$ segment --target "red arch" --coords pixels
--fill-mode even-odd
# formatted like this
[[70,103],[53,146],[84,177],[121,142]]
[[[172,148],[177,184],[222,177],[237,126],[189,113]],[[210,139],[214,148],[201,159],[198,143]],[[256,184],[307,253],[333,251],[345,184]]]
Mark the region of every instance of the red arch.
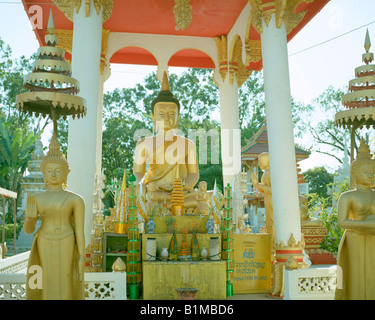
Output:
[[114,53],[110,59],[110,63],[129,64],[152,65],[158,65],[156,58],[147,50],[141,47],[131,46],[125,47],[120,49]]
[[213,61],[210,56],[203,52],[199,50],[195,49],[184,49],[175,53],[170,59],[167,66],[180,67],[203,68],[207,68],[214,69],[215,65]]

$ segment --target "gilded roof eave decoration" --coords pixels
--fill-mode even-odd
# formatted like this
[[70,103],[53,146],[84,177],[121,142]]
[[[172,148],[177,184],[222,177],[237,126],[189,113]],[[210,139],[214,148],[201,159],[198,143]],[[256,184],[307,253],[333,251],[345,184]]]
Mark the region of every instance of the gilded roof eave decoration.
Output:
[[185,29],[191,24],[192,20],[192,7],[190,4],[190,0],[173,0],[175,1],[175,5],[173,9],[174,17],[176,25],[180,30],[184,30]]
[[245,65],[242,60],[242,42],[239,36],[237,34],[233,39],[231,44],[229,48],[226,34],[224,35],[215,37],[218,55],[219,73],[223,82],[224,82],[228,73],[229,77],[229,83],[232,85],[235,77],[239,88],[246,81],[251,74],[253,70],[247,70]]
[[354,128],[361,128],[365,126],[367,128],[374,127],[375,123],[375,65],[370,63],[374,60],[373,53],[369,52],[370,47],[371,45],[369,35],[367,29],[364,48],[365,47],[366,52],[362,56],[362,60],[365,64],[355,69],[355,74],[356,78],[349,81],[349,93],[342,95],[342,103],[346,110],[336,113],[335,118],[335,124],[340,127],[347,128],[353,127]]
[[[90,8],[90,1],[93,1],[94,7],[97,14],[98,14],[102,8],[103,23],[109,19],[112,14],[113,7],[114,3],[113,0],[84,0],[85,10],[85,16],[87,17],[91,15]],[[63,12],[67,19],[73,22],[74,11],[77,15],[81,7],[83,0],[52,0],[55,5],[59,8],[59,10]]]
[[276,27],[280,28],[283,22],[285,26],[287,34],[293,30],[302,20],[307,12],[307,10],[296,13],[297,7],[302,3],[310,3],[315,0],[277,0],[264,3],[263,4],[263,0],[248,0],[252,8],[251,12],[250,17],[251,24],[260,35],[263,30],[263,21],[268,25],[270,21],[273,13],[275,14],[276,22]]

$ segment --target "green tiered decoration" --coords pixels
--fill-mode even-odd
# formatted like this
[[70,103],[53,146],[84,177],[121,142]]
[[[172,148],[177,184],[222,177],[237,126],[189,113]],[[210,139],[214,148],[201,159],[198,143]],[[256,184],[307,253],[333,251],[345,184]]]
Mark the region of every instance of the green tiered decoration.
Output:
[[128,239],[127,262],[127,281],[129,293],[129,300],[135,300],[139,298],[141,283],[141,276],[140,245],[138,223],[137,210],[136,201],[137,197],[134,192],[135,187],[134,182],[136,180],[134,175],[132,175],[129,180],[130,184],[129,186],[131,191],[129,198],[130,202],[128,220]]
[[178,259],[178,246],[176,234],[175,230],[173,230],[173,234],[169,244],[169,249],[168,247],[169,255],[169,260],[172,261],[177,261]]
[[227,297],[233,296],[233,285],[231,282],[231,273],[233,273],[232,264],[234,260],[231,257],[231,253],[233,250],[231,242],[233,241],[232,234],[232,228],[233,230],[232,221],[232,210],[233,212],[232,204],[231,187],[229,182],[225,188],[226,192],[226,195],[224,199],[227,203],[224,203],[224,220],[222,229],[223,235],[223,245],[222,254],[223,254],[222,258],[226,261],[227,277]]

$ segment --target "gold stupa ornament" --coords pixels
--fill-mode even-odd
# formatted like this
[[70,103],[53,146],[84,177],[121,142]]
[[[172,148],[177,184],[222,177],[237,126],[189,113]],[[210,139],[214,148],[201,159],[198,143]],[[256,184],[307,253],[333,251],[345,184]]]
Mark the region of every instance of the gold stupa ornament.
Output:
[[176,177],[173,184],[173,189],[171,193],[171,205],[172,215],[183,216],[184,202],[183,187],[179,172],[179,166],[177,163],[177,170]]
[[65,118],[70,116],[79,118],[85,116],[87,111],[85,99],[78,96],[79,90],[79,81],[71,77],[71,67],[65,60],[65,51],[57,46],[58,37],[54,34],[55,28],[51,11],[48,23],[47,32],[45,39],[46,45],[39,48],[37,52],[37,59],[32,65],[32,73],[28,74],[24,76],[24,88],[26,92],[18,94],[16,98],[16,107],[21,111],[37,117],[41,115],[44,117],[49,115],[53,121],[56,133],[56,121],[61,117]]
[[126,170],[124,170],[124,173],[120,193],[118,197],[116,209],[115,234],[116,233],[121,234],[125,234],[126,232],[126,222],[128,207],[127,191],[126,176]]

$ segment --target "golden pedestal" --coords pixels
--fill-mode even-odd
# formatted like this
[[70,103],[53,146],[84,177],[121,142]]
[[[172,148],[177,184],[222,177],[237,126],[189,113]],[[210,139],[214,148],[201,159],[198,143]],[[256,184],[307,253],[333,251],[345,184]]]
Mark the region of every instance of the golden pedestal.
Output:
[[[161,256],[160,255],[161,248],[168,248],[171,237],[172,239],[172,234],[163,233],[165,234],[142,234],[142,243],[145,244],[147,243],[147,239],[151,238],[152,239],[156,239],[157,243],[157,257]],[[197,234],[198,244],[199,242],[200,252],[204,246],[208,252],[208,256],[210,256],[209,247],[209,241],[211,237],[217,238],[221,241],[221,234],[205,234]],[[176,234],[177,241],[179,250],[182,242],[183,234]],[[146,261],[146,245],[142,245],[142,261]],[[193,234],[187,234],[187,242],[190,246]]]
[[198,288],[195,298],[197,300],[221,300],[226,299],[226,265],[225,261],[188,261],[184,262],[180,261],[173,262],[173,261],[166,262],[158,261],[143,261],[143,300],[179,300],[175,288]]
[[[178,288],[198,288],[199,290],[196,295],[196,299],[226,299],[226,266],[225,261],[217,260],[219,261],[157,261],[146,261],[146,245],[142,246],[143,274],[143,300],[177,300],[178,296],[175,289]],[[163,233],[165,234],[142,234],[142,243],[147,243],[147,239],[156,239],[157,243],[157,252],[156,259],[159,259],[162,248],[168,248],[172,234]],[[209,242],[211,237],[221,238],[221,234],[197,234],[200,251],[206,247],[210,257],[209,246]],[[176,235],[179,250],[182,242],[183,234],[176,234]],[[192,234],[187,234],[187,244],[191,245]]]
[[168,216],[155,216],[154,219],[155,224],[156,224],[154,232],[155,234],[172,233],[174,228],[176,233],[182,233],[186,229],[188,233],[192,233],[193,229],[195,229],[197,233],[207,233],[206,227],[205,225],[207,221],[207,217],[191,216],[186,215],[180,216],[170,215]]
[[320,226],[307,226],[302,224],[301,231],[304,235],[305,247],[305,253],[309,256],[310,260],[313,265],[328,264],[335,264],[337,263],[336,259],[333,254],[321,248],[320,245],[324,240],[324,238],[328,233],[326,227]]
[[234,270],[232,280],[234,294],[255,293],[266,293],[270,291],[271,287],[271,253],[272,251],[271,238],[270,234],[233,234],[234,244]]

